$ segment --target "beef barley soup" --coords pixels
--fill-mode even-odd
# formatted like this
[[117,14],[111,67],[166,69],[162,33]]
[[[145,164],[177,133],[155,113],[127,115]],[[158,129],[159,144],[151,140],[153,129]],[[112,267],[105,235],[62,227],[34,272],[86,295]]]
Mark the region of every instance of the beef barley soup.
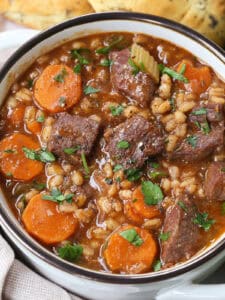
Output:
[[38,58],[25,74],[14,83],[1,110],[0,135],[0,156],[1,186],[15,215],[30,235],[61,258],[82,266],[99,271],[127,274],[133,274],[158,271],[186,261],[213,242],[225,231],[225,162],[224,125],[225,85],[212,69],[188,52],[168,42],[145,35],[121,32],[93,35],[67,43]]

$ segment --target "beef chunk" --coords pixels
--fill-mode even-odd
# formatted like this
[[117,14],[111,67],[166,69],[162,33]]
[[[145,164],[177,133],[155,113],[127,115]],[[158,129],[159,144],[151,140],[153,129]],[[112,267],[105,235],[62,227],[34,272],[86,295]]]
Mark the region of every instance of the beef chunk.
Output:
[[205,181],[204,186],[206,197],[210,200],[217,200],[224,201],[225,199],[225,162],[212,162],[209,166],[205,176]]
[[193,219],[195,218],[197,210],[192,201],[187,196],[183,196],[185,197],[176,204],[172,206],[167,209],[163,227],[163,232],[169,233],[169,238],[165,241],[161,241],[161,258],[163,263],[167,266],[183,261],[187,260],[197,251],[199,246],[198,239],[200,236],[199,232],[199,228],[193,223]]
[[[49,142],[48,143],[48,150],[52,152],[62,159],[70,160],[71,163],[76,162],[79,155],[79,158],[82,151],[87,157],[91,151],[98,134],[100,125],[96,120],[92,119],[92,117],[82,117],[75,115],[71,115],[67,113],[60,113],[53,126]],[[78,150],[72,155],[66,154],[63,150],[67,148],[74,148]]]
[[[113,129],[105,132],[105,135],[104,135],[106,143],[104,150],[109,153],[113,160],[115,160],[117,164],[122,164],[124,168],[135,167],[141,167],[149,156],[152,156],[158,154],[163,150],[164,146],[164,142],[162,134],[160,129],[156,123],[151,123],[141,116],[136,115],[122,123]],[[125,148],[120,148],[121,141],[125,141]]]
[[130,53],[129,49],[123,49],[125,50],[111,52],[109,57],[113,62],[111,69],[111,81],[114,89],[121,93],[127,97],[132,101],[142,107],[147,107],[148,103],[153,97],[156,87],[154,80],[147,74],[143,72],[138,72],[135,76],[132,72],[132,68],[128,62],[129,56],[130,58]]
[[192,132],[188,138],[184,139],[176,150],[171,154],[170,159],[179,159],[187,161],[195,161],[204,159],[215,151],[218,146],[223,146],[224,140],[224,115],[223,110],[221,105],[215,104],[208,104],[208,105],[200,107],[195,108],[189,116],[189,127],[191,128]]

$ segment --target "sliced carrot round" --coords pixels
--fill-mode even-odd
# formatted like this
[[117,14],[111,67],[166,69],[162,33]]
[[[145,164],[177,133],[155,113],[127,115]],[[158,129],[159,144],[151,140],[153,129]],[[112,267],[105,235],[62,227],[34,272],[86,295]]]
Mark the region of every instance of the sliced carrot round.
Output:
[[29,131],[34,134],[40,134],[41,132],[42,127],[41,123],[40,123],[36,121],[33,121],[28,123],[27,122],[26,126]]
[[160,211],[156,205],[150,205],[146,204],[144,200],[144,196],[141,190],[141,186],[137,188],[136,188],[133,193],[133,199],[135,199],[136,200],[132,202],[132,205],[135,210],[138,214],[144,218],[146,218],[150,219],[156,217],[160,215]]
[[23,123],[24,115],[25,110],[26,106],[22,104],[20,104],[11,111],[10,112],[8,115],[8,117],[11,123],[17,126]]
[[131,202],[127,202],[126,204],[125,202],[124,209],[124,213],[128,220],[131,222],[135,224],[140,225],[143,223],[144,219],[141,215],[138,214],[133,207]]
[[185,84],[186,89],[189,91],[199,95],[200,94],[206,91],[212,81],[212,76],[209,67],[205,66],[198,67],[194,67],[192,62],[188,60],[184,60],[179,64],[178,68],[178,72],[181,71],[182,66],[185,64],[185,71],[183,75],[189,80],[189,83]]
[[24,134],[19,133],[15,133],[0,141],[0,168],[3,173],[7,176],[13,177],[14,179],[26,181],[30,180],[39,174],[43,169],[43,164],[39,161],[31,160],[27,158],[24,153],[23,148],[24,147],[34,150],[40,149],[39,143],[35,141],[30,137]]
[[[150,233],[144,229],[130,225],[124,225],[116,232],[111,235],[109,239],[106,247],[103,254],[107,264],[111,271],[116,272],[123,272],[129,274],[135,274],[144,272],[149,271],[151,267],[157,253],[157,245],[155,241]],[[139,236],[142,240],[142,245],[136,246],[120,235],[122,232],[130,229],[134,229]]]
[[36,238],[40,241],[46,244],[53,244],[58,243],[70,237],[75,232],[78,227],[78,222],[72,213],[59,212],[57,208],[58,204],[54,202],[42,199],[42,194],[38,194],[33,197],[29,202],[22,215],[22,220],[25,227],[29,234]]
[[51,112],[60,112],[66,110],[72,106],[77,103],[81,96],[82,90],[81,76],[79,74],[75,74],[72,69],[67,66],[62,64],[63,65],[50,65],[46,67],[36,82],[34,89],[34,95],[37,102],[41,107]]

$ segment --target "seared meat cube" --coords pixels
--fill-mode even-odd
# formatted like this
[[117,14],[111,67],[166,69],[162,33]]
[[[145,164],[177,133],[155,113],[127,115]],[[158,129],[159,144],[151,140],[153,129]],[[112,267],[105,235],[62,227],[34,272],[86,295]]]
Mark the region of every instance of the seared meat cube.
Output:
[[210,200],[215,200],[224,201],[225,199],[225,162],[212,162],[209,166],[205,176],[205,181],[204,186],[206,197]]
[[[48,150],[52,152],[62,159],[70,160],[71,163],[76,162],[76,156],[80,156],[82,152],[87,156],[89,155],[92,149],[98,134],[99,133],[100,123],[95,120],[91,117],[82,117],[75,115],[71,115],[67,113],[59,113],[58,117],[53,125],[50,139],[48,143]],[[67,153],[65,149],[70,149],[70,148],[74,150],[72,155]]]
[[129,49],[124,49],[120,51],[115,51],[111,52],[109,57],[113,62],[111,69],[111,81],[114,89],[121,93],[127,97],[133,102],[137,104],[142,107],[146,107],[151,99],[153,98],[154,93],[156,89],[156,85],[154,80],[147,74],[141,71],[136,74],[137,75],[133,74],[132,68],[129,62],[130,53]]
[[104,150],[109,153],[112,159],[116,161],[116,163],[123,165],[124,168],[135,167],[141,167],[149,156],[153,156],[161,153],[164,147],[164,143],[163,136],[161,132],[160,128],[156,123],[150,122],[143,117],[138,115],[136,115],[116,127],[112,130],[106,131],[104,136],[105,136],[106,145]]

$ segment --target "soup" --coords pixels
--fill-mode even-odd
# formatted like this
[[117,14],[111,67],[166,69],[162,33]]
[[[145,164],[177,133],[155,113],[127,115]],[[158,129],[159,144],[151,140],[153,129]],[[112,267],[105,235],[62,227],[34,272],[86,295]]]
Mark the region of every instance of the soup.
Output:
[[15,215],[30,235],[61,258],[82,266],[99,271],[126,274],[133,274],[158,271],[186,261],[198,252],[212,243],[225,231],[225,191],[224,106],[225,102],[224,83],[212,69],[188,52],[168,42],[145,35],[114,32],[89,36],[65,44],[38,58],[29,69],[13,85],[1,110],[0,132],[1,136],[0,147],[1,186]]

